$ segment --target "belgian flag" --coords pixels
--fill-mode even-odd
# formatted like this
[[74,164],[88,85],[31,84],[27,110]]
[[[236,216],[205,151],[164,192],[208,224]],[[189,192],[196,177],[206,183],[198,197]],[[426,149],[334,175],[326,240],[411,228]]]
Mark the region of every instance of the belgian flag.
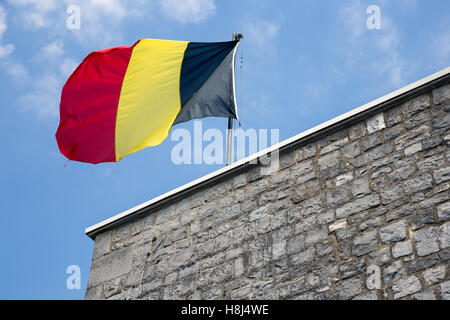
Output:
[[193,119],[211,116],[231,118],[237,118],[234,77],[234,60],[238,41],[207,43],[143,39],[130,46],[116,47],[93,52],[88,55],[72,74],[63,87],[60,106],[60,122],[56,135],[59,150],[69,159],[88,163],[115,162],[130,154],[150,146],[158,145],[167,137],[173,125]]

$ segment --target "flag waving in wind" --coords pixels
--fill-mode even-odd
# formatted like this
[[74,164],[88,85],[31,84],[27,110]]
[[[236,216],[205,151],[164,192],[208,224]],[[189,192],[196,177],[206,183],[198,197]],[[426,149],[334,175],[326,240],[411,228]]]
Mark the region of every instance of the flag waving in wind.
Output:
[[68,159],[90,163],[115,162],[130,154],[150,146],[158,145],[167,137],[173,125],[193,119],[211,116],[237,119],[234,77],[234,60],[238,41],[207,43],[143,39],[130,46],[117,47],[93,52],[86,57],[69,78],[63,88],[60,106],[60,122],[56,135],[56,139],[60,150]]

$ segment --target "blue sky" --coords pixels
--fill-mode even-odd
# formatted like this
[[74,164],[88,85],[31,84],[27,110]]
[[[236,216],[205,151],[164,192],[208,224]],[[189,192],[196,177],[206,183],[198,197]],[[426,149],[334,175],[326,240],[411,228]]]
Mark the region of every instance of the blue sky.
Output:
[[[171,162],[171,150],[176,143],[167,138],[161,145],[132,154],[118,163],[94,165],[72,162],[65,167],[66,159],[59,153],[54,136],[59,122],[59,102],[61,89],[73,69],[91,51],[119,45],[130,45],[142,37],[190,41],[229,41],[233,31],[245,33],[238,54],[238,65],[242,51],[244,62],[243,74],[237,71],[239,110],[243,129],[279,129],[280,139],[283,140],[448,66],[450,59],[450,2],[446,0],[422,1],[417,0],[379,1],[351,0],[347,1],[175,0],[97,0],[0,0],[0,134],[1,138],[0,215],[2,254],[0,269],[0,299],[82,299],[88,279],[93,243],[84,233],[85,228],[220,168],[220,165],[176,165]],[[81,290],[66,289],[66,267],[77,264],[81,269]],[[381,12],[381,30],[369,30],[366,25],[368,5],[379,5]],[[68,5],[78,5],[81,11],[81,30],[69,30],[66,26]],[[219,118],[203,119],[203,128],[225,128],[228,120]],[[192,131],[193,121],[177,126]]]

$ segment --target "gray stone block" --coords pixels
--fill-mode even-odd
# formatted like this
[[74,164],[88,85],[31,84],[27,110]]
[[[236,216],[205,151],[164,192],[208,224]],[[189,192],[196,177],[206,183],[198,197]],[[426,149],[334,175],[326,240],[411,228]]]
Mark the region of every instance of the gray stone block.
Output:
[[361,144],[363,152],[364,151],[366,151],[381,144],[382,143],[381,134],[382,133],[379,132],[372,134],[365,138],[361,140]]
[[444,264],[445,265],[440,265],[426,270],[422,272],[422,276],[427,286],[430,286],[440,282],[446,278],[446,265]]
[[404,182],[404,188],[405,194],[409,195],[411,194],[431,188],[433,186],[432,182],[432,178],[430,174],[423,174],[425,175],[418,176]]
[[439,184],[450,179],[450,167],[446,167],[435,171],[433,172],[433,176],[436,183]]
[[366,176],[355,180],[352,184],[352,193],[353,197],[360,197],[370,193],[370,187],[369,180],[368,176]]
[[362,122],[354,125],[350,127],[349,132],[350,141],[351,140],[355,140],[360,138],[366,135],[366,128],[365,123]]
[[392,248],[392,254],[394,258],[398,258],[400,257],[407,256],[413,253],[413,249],[412,244],[410,240],[406,240],[406,241],[396,243]]
[[371,194],[366,196],[362,198],[359,198],[352,202],[350,202],[341,207],[336,209],[336,216],[338,219],[347,217],[351,215],[377,206],[380,204],[380,200],[379,196],[375,194]]
[[410,262],[407,268],[409,274],[431,267],[435,265],[439,262],[439,257],[435,254],[429,256]]
[[400,279],[393,283],[392,288],[392,290],[394,295],[394,299],[398,299],[417,292],[421,290],[421,285],[419,280],[416,276],[412,276],[404,279]]
[[327,240],[328,236],[328,232],[326,228],[322,228],[320,229],[314,229],[307,232],[306,237],[306,241],[305,239],[306,246],[310,246],[323,241]]
[[422,229],[414,232],[414,237],[416,245],[417,254],[420,256],[425,256],[439,251],[438,237],[439,233],[439,229],[436,227],[429,227],[431,228]]
[[401,278],[405,275],[405,270],[403,265],[401,261],[395,261],[395,262],[388,266],[384,268],[383,273],[383,281],[385,285],[389,285],[393,283],[395,281]]
[[93,259],[96,259],[110,252],[111,248],[111,242],[112,238],[111,236],[112,232],[111,231],[107,231],[97,235],[95,239],[93,253]]
[[440,293],[441,299],[446,300],[450,300],[450,281],[443,282],[445,283],[440,284]]
[[344,188],[337,188],[327,193],[327,205],[329,208],[333,208],[337,206],[341,205],[350,200],[350,197],[347,190]]
[[440,228],[439,226],[438,236],[439,244],[441,249],[445,249],[450,246],[450,221],[441,226]]
[[373,291],[367,294],[366,294],[353,298],[353,300],[378,300],[378,298],[377,293]]
[[406,238],[406,225],[405,221],[400,221],[395,223],[394,223],[380,229],[380,240],[384,243],[389,243],[396,242],[402,240]]
[[449,128],[450,130],[450,114],[446,114],[445,116],[433,119],[432,124],[433,129],[435,133],[439,134],[441,133],[445,133]]
[[[437,215],[440,220],[446,220],[450,219],[450,202],[447,202],[443,204],[438,206],[437,209]],[[446,192],[444,195],[447,196]]]
[[446,100],[450,99],[450,85],[447,84],[447,85],[437,88],[432,91],[433,101],[434,104],[439,104],[445,101]]
[[350,299],[359,294],[363,291],[363,287],[361,283],[361,281],[359,277],[354,277],[356,278],[352,278],[344,280],[335,285],[335,291],[338,296],[338,299]]
[[367,126],[367,130],[368,134],[371,134],[378,131],[383,129],[386,127],[383,113],[379,113],[369,118],[366,122]]
[[355,237],[354,241],[353,242],[352,253],[357,256],[360,256],[365,254],[378,248],[377,234],[376,230],[371,230],[373,231],[368,231],[359,236]]
[[428,289],[417,293],[412,296],[411,297],[412,300],[436,300],[436,296],[434,290],[432,289]]
[[341,279],[345,279],[364,273],[366,270],[366,265],[365,258],[360,258],[362,259],[357,259],[347,262],[343,263],[340,267]]
[[88,285],[88,287],[93,287],[106,282],[113,279],[117,278],[130,272],[132,264],[133,254],[132,249],[128,247],[112,252],[105,256],[99,258],[92,263]]

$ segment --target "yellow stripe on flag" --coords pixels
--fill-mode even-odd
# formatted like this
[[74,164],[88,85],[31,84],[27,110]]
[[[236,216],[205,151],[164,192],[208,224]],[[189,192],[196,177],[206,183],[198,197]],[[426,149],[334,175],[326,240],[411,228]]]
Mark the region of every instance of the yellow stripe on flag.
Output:
[[180,94],[180,81],[181,67],[185,51],[189,42],[143,39],[134,47],[124,79],[119,100],[116,121],[115,142],[116,162],[130,154],[150,146],[158,145],[167,137],[174,120],[181,109]]

